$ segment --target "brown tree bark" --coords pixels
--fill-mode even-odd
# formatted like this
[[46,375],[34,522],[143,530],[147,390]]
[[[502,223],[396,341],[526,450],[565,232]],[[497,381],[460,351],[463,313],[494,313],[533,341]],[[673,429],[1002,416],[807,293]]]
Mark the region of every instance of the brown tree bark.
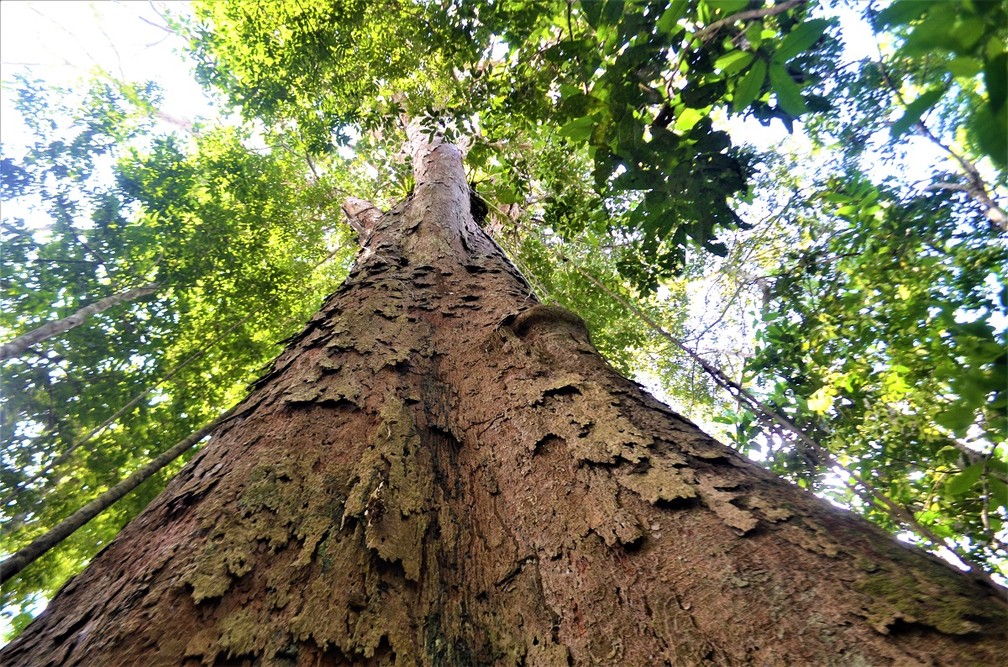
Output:
[[4,665],[340,665],[352,663],[416,665],[832,665],[992,665],[1005,663],[1007,606],[998,593],[921,552],[899,544],[870,525],[778,479],[716,442],[612,370],[593,349],[583,322],[571,312],[537,303],[528,286],[470,215],[469,193],[457,150],[436,146],[419,164],[413,198],[373,222],[355,270],[278,359],[236,414],[135,521],[52,601],[48,609],[0,655]]

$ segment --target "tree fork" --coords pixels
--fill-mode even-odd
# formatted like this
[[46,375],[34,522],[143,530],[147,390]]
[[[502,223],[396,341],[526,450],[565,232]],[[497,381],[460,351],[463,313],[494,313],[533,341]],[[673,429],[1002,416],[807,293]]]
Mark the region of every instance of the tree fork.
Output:
[[357,234],[360,245],[365,245],[382,213],[378,208],[368,201],[353,197],[348,197],[344,202],[341,207],[347,217],[349,223]]
[[376,220],[353,271],[262,378],[223,434],[219,432],[19,638],[0,652],[0,662],[13,665],[104,664],[530,664],[998,664],[1006,660],[1006,604],[995,591],[768,473],[712,439],[611,369],[593,348],[577,315],[536,303],[523,279],[472,219],[460,153],[444,144],[417,151],[415,195]]

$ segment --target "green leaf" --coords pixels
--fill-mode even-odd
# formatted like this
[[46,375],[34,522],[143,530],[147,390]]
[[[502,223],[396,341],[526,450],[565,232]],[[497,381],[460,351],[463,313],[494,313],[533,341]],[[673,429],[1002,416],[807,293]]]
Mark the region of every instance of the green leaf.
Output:
[[967,494],[979,479],[984,470],[984,462],[979,462],[969,466],[960,472],[950,477],[945,484],[944,489],[946,496],[961,496]]
[[687,132],[697,124],[701,119],[705,117],[704,113],[692,108],[684,108],[678,116],[674,128],[680,132]]
[[990,101],[991,108],[995,113],[1003,107],[1008,96],[1008,52],[1003,52],[998,56],[986,62],[984,68],[984,81]]
[[665,34],[671,34],[677,26],[678,22],[684,15],[688,4],[688,0],[673,0],[657,21],[655,26],[658,31]]
[[796,117],[807,112],[807,107],[801,94],[801,90],[784,67],[779,64],[775,63],[770,66],[769,74],[772,87],[777,97],[778,105],[786,112]]
[[988,481],[990,500],[990,508],[994,509],[1008,505],[1008,486],[995,476],[989,476]]
[[984,33],[984,24],[983,20],[977,17],[970,17],[957,23],[950,32],[950,36],[955,40],[958,48],[953,49],[958,53],[963,54],[969,53],[972,47],[980,40]]
[[928,5],[927,13],[922,22],[916,25],[908,35],[900,51],[905,55],[912,56],[930,54],[936,49],[956,50],[959,46],[959,42],[952,34],[952,29],[956,24],[957,17],[959,10],[958,3],[947,2],[934,2],[930,3],[920,3]]
[[715,69],[720,70],[727,74],[734,74],[741,71],[753,61],[754,55],[752,52],[741,50],[733,50],[717,59],[714,64]]
[[598,121],[594,116],[589,115],[571,121],[559,129],[559,134],[579,143],[587,141],[591,135]]
[[890,6],[878,13],[876,20],[879,26],[889,26],[895,24],[900,24],[905,25],[918,18],[928,10],[929,3],[918,0],[895,0]]
[[747,73],[736,86],[733,97],[732,106],[734,112],[739,113],[747,107],[756,99],[760,92],[764,81],[766,77],[767,67],[766,61],[760,59],[756,59]]
[[719,257],[726,257],[728,253],[728,248],[722,241],[706,241],[702,243],[705,249]]
[[959,77],[970,78],[976,75],[983,69],[980,60],[974,57],[960,56],[951,60],[948,64],[948,69],[954,76]]
[[613,26],[617,24],[622,16],[624,11],[624,0],[608,0],[605,4],[600,21],[600,25]]
[[590,26],[594,28],[599,26],[604,0],[583,0],[581,6],[585,14],[586,19]]
[[749,4],[747,0],[707,0],[707,4],[720,12],[720,16],[725,17],[730,16],[742,10]]
[[912,126],[919,121],[922,115],[933,106],[945,94],[945,88],[937,88],[925,92],[907,106],[903,116],[891,126],[890,131],[892,139],[897,139],[903,134]]
[[506,205],[513,204],[525,201],[525,197],[520,193],[515,191],[510,188],[504,187],[497,192],[497,198],[499,203]]
[[830,23],[825,19],[813,19],[799,25],[782,39],[773,56],[774,61],[783,63],[795,57],[806,50],[821,38]]
[[935,416],[935,422],[959,435],[964,434],[967,429],[973,424],[975,415],[973,409],[964,403],[957,401],[951,404],[948,408]]
[[981,150],[992,159],[996,165],[1002,168],[1008,166],[1008,133],[1003,129],[1008,126],[1008,105],[1003,105],[997,113],[993,112],[990,104],[984,104],[975,113],[968,128]]

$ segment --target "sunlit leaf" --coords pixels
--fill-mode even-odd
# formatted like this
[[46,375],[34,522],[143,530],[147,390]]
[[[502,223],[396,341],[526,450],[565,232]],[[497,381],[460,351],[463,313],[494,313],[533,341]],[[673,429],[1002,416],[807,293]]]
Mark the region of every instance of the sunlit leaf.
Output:
[[945,93],[945,88],[938,88],[923,93],[907,106],[903,115],[900,119],[893,123],[890,129],[890,133],[893,139],[898,138],[920,120],[921,116],[934,106],[941,98]]
[[984,463],[975,463],[949,478],[944,487],[945,493],[951,496],[960,496],[969,492],[983,473],[984,469]]
[[794,116],[800,116],[808,111],[805,101],[801,94],[801,90],[784,67],[775,63],[770,65],[769,72],[770,82],[779,104],[785,111]]
[[774,51],[774,60],[783,63],[805,51],[821,38],[830,23],[825,19],[812,19],[801,24],[786,35]]
[[765,61],[761,59],[756,59],[746,74],[736,86],[732,102],[732,108],[735,113],[739,113],[747,107],[756,99],[760,92],[767,73],[767,65]]

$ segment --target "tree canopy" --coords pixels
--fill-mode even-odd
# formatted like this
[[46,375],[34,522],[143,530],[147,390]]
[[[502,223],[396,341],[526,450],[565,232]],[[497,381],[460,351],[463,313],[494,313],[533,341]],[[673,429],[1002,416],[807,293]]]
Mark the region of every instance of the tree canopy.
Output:
[[[1,365],[0,550],[9,555],[228,408],[347,272],[355,244],[339,205],[353,195],[387,206],[412,190],[404,130],[415,121],[465,147],[472,186],[489,211],[485,223],[545,301],[562,304],[586,318],[596,345],[619,370],[643,380],[746,453],[799,484],[864,514],[893,532],[1003,581],[1008,574],[1008,322],[1006,182],[1006,9],[1002,2],[852,4],[785,0],[587,0],[270,2],[210,1],[169,19],[166,27],[185,38],[196,78],[235,114],[229,123],[204,118],[182,129],[161,123],[158,85],[98,76],[71,91],[24,75],[7,83],[33,138],[27,147],[2,147],[2,299],[0,326],[6,342],[114,294],[148,288],[7,360]],[[4,585],[3,607],[15,630],[157,493],[178,463],[162,471]],[[858,23],[873,42],[867,52],[849,36]]]

